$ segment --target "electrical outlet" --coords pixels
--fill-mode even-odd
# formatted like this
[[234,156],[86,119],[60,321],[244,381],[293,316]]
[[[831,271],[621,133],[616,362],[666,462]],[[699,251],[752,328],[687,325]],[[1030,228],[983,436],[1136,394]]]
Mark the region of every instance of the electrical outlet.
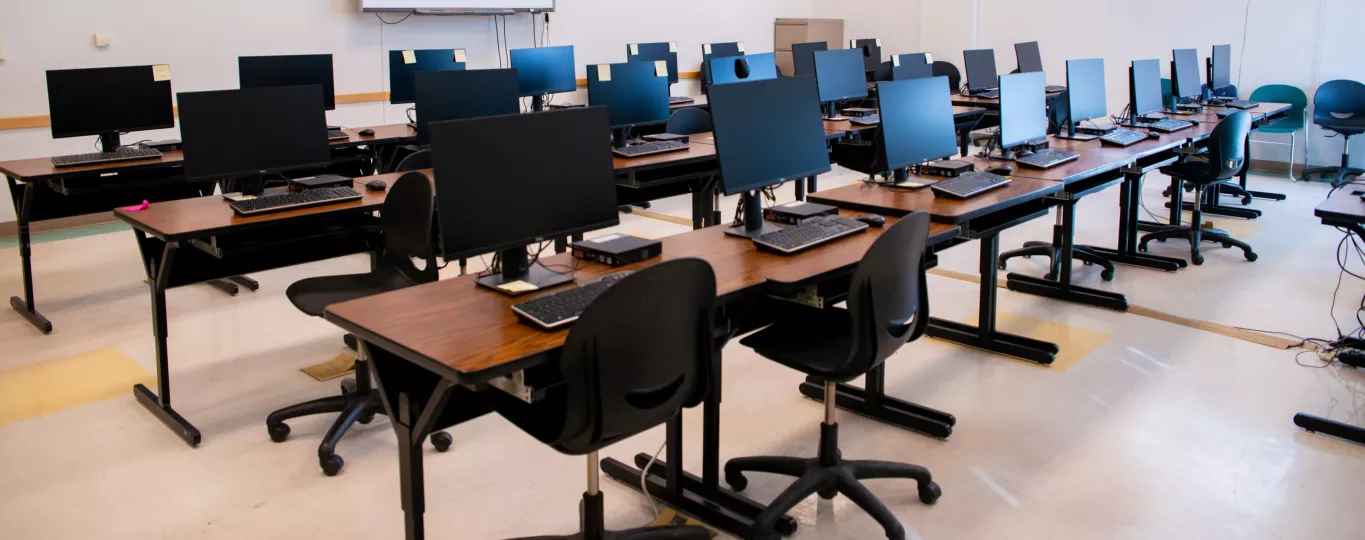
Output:
[[95,33],[92,39],[94,46],[101,48],[108,47],[110,43],[110,39],[108,35],[104,33]]

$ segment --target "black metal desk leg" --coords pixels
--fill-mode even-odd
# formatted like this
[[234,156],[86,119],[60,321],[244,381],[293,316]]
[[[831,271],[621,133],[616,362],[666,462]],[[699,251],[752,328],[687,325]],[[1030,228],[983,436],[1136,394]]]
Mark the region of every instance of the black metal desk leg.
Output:
[[37,311],[35,302],[32,269],[30,226],[29,221],[34,194],[34,187],[8,179],[11,192],[16,208],[19,248],[24,289],[24,297],[11,297],[11,307],[45,335],[53,331],[52,323]]
[[[837,385],[836,406],[859,415],[940,439],[947,439],[951,434],[956,422],[954,415],[885,395],[885,368],[883,364],[865,376],[865,389],[843,383]],[[824,388],[822,383],[808,378],[800,387],[800,392],[805,396],[819,402],[824,402]]]
[[1007,287],[1014,291],[1082,304],[1122,311],[1128,310],[1129,303],[1124,295],[1100,290],[1072,285],[1072,264],[1075,222],[1074,208],[1077,203],[1077,199],[1067,199],[1062,201],[1059,207],[1060,217],[1055,236],[1060,241],[1053,262],[1059,264],[1056,281],[1013,273],[1007,274]]
[[1061,349],[1055,344],[996,331],[996,317],[999,241],[997,233],[991,233],[980,238],[980,289],[978,327],[931,317],[926,333],[931,337],[971,347],[1047,365],[1051,364]]
[[[1139,241],[1138,233],[1141,228],[1140,212],[1141,208],[1141,192],[1142,174],[1126,173],[1124,181],[1121,186],[1120,197],[1119,228],[1117,248],[1113,249],[1094,246],[1086,246],[1090,251],[1114,263],[1170,272],[1176,271],[1187,266],[1188,261],[1181,259],[1144,254],[1137,251]],[[1155,227],[1161,227],[1161,224],[1151,223]]]
[[165,294],[169,280],[169,276],[178,246],[176,242],[168,242],[165,247],[149,286],[151,290],[152,302],[153,330],[157,363],[157,380],[158,392],[154,393],[140,383],[134,386],[134,396],[138,401],[164,424],[191,446],[197,446],[201,441],[201,435],[199,431],[172,408],[170,387],[168,341],[168,321]]

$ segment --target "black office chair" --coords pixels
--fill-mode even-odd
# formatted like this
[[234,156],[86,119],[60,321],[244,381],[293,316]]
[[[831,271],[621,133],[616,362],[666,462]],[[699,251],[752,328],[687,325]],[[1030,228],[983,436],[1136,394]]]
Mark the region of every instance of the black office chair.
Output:
[[798,477],[796,482],[776,497],[756,519],[749,538],[768,540],[779,538],[773,527],[777,519],[814,492],[827,499],[843,493],[881,524],[890,540],[904,539],[904,529],[895,517],[860,481],[877,478],[903,478],[917,480],[920,501],[933,505],[942,494],[928,470],[920,466],[880,461],[844,461],[838,447],[834,384],[860,377],[877,367],[908,342],[922,336],[929,322],[928,295],[923,257],[930,221],[927,212],[916,212],[890,227],[871,247],[855,270],[849,287],[847,309],[793,308],[777,323],[740,341],[762,356],[810,375],[809,380],[823,382],[825,389],[825,419],[821,427],[819,454],[814,460],[791,457],[752,457],[732,459],[725,466],[726,481],[737,491],[748,486],[744,472],[755,471]]
[[[1146,253],[1149,241],[1182,238],[1190,240],[1192,262],[1198,266],[1205,261],[1200,252],[1201,241],[1220,243],[1226,248],[1235,246],[1243,250],[1245,258],[1249,261],[1255,261],[1258,257],[1246,243],[1233,239],[1225,232],[1215,229],[1205,229],[1202,225],[1202,209],[1207,188],[1213,184],[1230,179],[1240,172],[1246,160],[1246,144],[1250,133],[1252,120],[1250,113],[1240,111],[1221,120],[1206,143],[1207,153],[1189,158],[1181,163],[1161,168],[1161,172],[1171,177],[1174,183],[1172,193],[1179,195],[1184,184],[1195,185],[1194,206],[1189,227],[1175,224],[1157,232],[1146,234],[1141,238],[1139,250]],[[1181,201],[1176,196],[1170,204],[1173,209],[1180,208]],[[1171,215],[1180,216],[1178,210],[1174,210]]]
[[712,118],[709,112],[696,108],[683,108],[673,112],[666,126],[666,133],[681,135],[691,135],[700,133],[711,132],[713,128]]
[[403,158],[396,167],[394,172],[401,173],[433,168],[432,167],[431,160],[431,150],[427,149],[423,149],[415,152]]
[[710,265],[700,259],[678,259],[638,271],[612,286],[584,311],[567,336],[559,364],[564,383],[550,387],[547,397],[530,404],[496,389],[481,393],[489,407],[535,438],[567,455],[588,455],[588,491],[583,495],[580,534],[562,537],[535,537],[541,540],[553,538],[592,540],[708,540],[706,528],[677,526],[637,529],[618,533],[604,530],[603,497],[599,490],[598,450],[664,423],[701,402],[707,392],[715,358],[714,328],[716,279]]
[[1365,170],[1349,167],[1350,138],[1365,132],[1365,84],[1349,80],[1332,80],[1320,86],[1314,96],[1314,107],[1313,122],[1323,129],[1344,137],[1344,147],[1340,166],[1324,167],[1307,167],[1302,175],[1306,181],[1316,174],[1325,178],[1335,174],[1334,187],[1346,183],[1349,177],[1365,174]]
[[[438,280],[432,231],[433,195],[431,182],[422,173],[408,173],[397,180],[390,188],[382,208],[383,246],[371,273],[311,278],[296,282],[287,289],[286,295],[300,311],[313,316],[321,316],[325,308],[330,305]],[[318,449],[319,462],[325,474],[332,476],[339,472],[345,461],[333,451],[339,441],[356,421],[367,425],[376,414],[385,414],[380,396],[371,385],[368,361],[362,357],[355,361],[356,379],[342,381],[342,395],[309,401],[272,412],[265,421],[272,441],[283,442],[291,432],[285,420],[318,414],[341,413],[325,436]],[[452,439],[444,432],[431,435],[432,444],[440,451],[449,450]],[[411,261],[415,258],[425,260],[425,266],[419,269]]]
[[961,74],[957,67],[948,61],[934,61],[931,66],[932,76],[936,77],[940,76],[944,76],[948,77],[949,82],[952,93],[956,94],[961,87]]

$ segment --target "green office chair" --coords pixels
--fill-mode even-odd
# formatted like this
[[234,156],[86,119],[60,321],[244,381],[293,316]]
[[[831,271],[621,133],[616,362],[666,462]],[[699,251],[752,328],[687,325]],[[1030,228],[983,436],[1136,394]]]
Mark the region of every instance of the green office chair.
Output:
[[1167,78],[1162,78],[1161,81],[1162,101],[1164,109],[1171,110],[1174,108],[1176,100],[1173,94],[1173,86],[1171,80]]
[[[1297,133],[1305,129],[1307,122],[1307,112],[1308,98],[1305,92],[1296,86],[1277,84],[1261,86],[1250,95],[1250,101],[1259,102],[1288,103],[1292,105],[1287,117],[1256,129],[1253,133],[1282,134],[1289,134],[1291,139],[1289,146],[1289,168],[1288,175],[1291,180],[1297,180],[1293,173]],[[1272,141],[1257,141],[1273,144],[1284,144]],[[1305,148],[1309,139],[1305,137]]]

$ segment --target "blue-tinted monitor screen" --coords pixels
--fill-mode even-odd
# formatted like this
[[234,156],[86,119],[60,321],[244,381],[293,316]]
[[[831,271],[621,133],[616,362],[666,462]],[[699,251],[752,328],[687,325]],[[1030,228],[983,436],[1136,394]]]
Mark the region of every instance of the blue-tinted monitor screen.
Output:
[[1009,148],[1031,141],[1046,138],[1048,125],[1045,92],[1045,75],[1040,72],[1005,75],[1000,77],[1000,125],[1002,147]]
[[1198,54],[1196,49],[1180,49],[1173,51],[1172,93],[1178,97],[1197,97],[1202,93],[1201,78],[1198,65]]
[[713,85],[725,84],[777,78],[775,56],[772,52],[734,57],[718,58],[710,60]]
[[993,49],[980,49],[978,50],[968,50],[964,51],[965,66],[968,89],[973,91],[994,88],[998,85],[997,72]]
[[612,128],[618,128],[666,123],[670,117],[668,79],[667,74],[658,72],[656,64],[644,62],[628,62],[619,64],[588,66],[588,80],[589,102],[591,106],[604,106],[608,108]]
[[1018,69],[1021,73],[1040,72],[1044,71],[1038,42],[1034,41],[1015,45]]
[[627,50],[628,62],[650,62],[665,61],[668,69],[669,83],[673,84],[679,82],[678,63],[676,45],[670,42],[657,42],[653,43],[643,43],[628,45]]
[[815,80],[809,77],[790,77],[738,84],[719,85],[712,88],[710,103],[714,124],[714,134],[724,190],[728,194],[742,193],[829,171],[830,164]]
[[456,62],[455,49],[438,49],[434,50],[411,50],[413,63],[406,62],[404,50],[389,51],[390,99],[392,104],[414,103],[415,99],[415,80],[414,76],[415,72],[464,70],[466,66],[465,62]]
[[1137,116],[1163,110],[1160,70],[1159,60],[1152,59],[1132,61],[1130,88],[1130,98],[1133,114]]
[[878,83],[878,91],[881,122],[882,148],[885,153],[885,162],[889,169],[897,169],[958,154],[955,125],[947,77],[932,77]]
[[814,52],[823,51],[829,50],[827,42],[811,42],[809,43],[800,43],[792,45],[793,55],[793,63],[794,75],[799,76],[815,76]]
[[863,60],[863,53],[861,49],[844,49],[831,51],[820,51],[814,53],[819,102],[828,103],[866,97],[868,93]]
[[1230,63],[1231,49],[1230,45],[1215,45],[1213,48],[1212,61],[1212,71],[1210,83],[1210,88],[1215,89],[1221,89],[1231,86],[1230,67]]
[[511,67],[517,70],[519,91],[520,96],[538,96],[557,93],[572,92],[577,89],[573,46],[559,46],[510,50]]
[[1107,115],[1107,107],[1103,60],[1099,59],[1067,60],[1067,81],[1071,119],[1075,122],[1079,122],[1101,117]]

